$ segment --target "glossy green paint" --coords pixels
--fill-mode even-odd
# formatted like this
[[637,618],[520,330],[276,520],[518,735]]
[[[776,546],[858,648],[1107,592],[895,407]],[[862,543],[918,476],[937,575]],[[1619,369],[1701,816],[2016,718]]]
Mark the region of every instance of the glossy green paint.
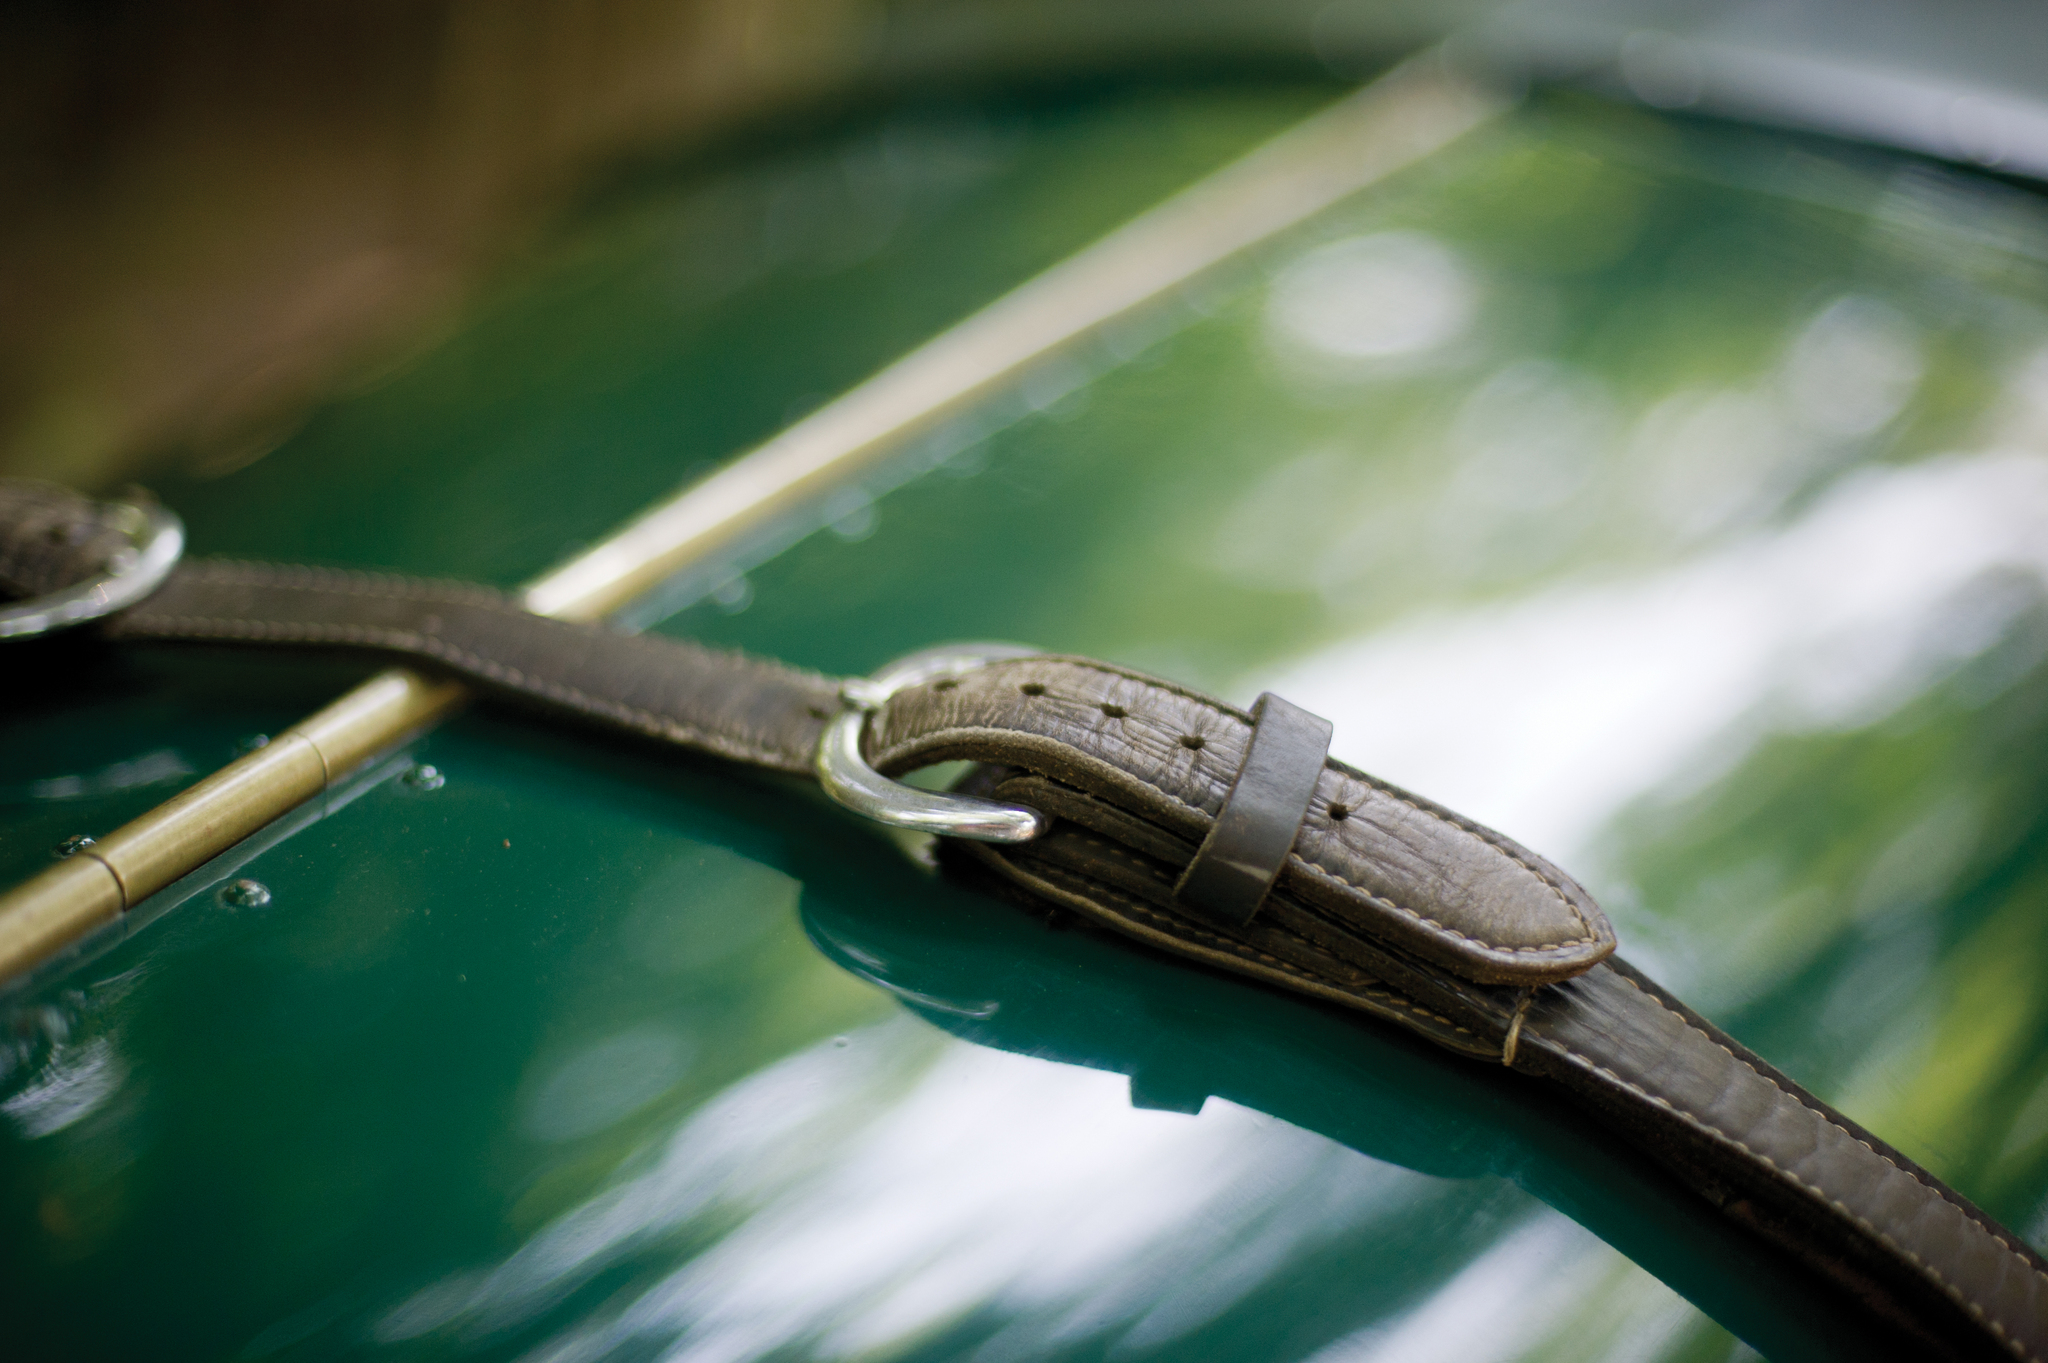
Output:
[[[239,850],[161,898],[136,934],[16,995],[0,1111],[0,1291],[23,1356],[751,1358],[1735,1358],[1869,1357],[1878,1347],[1832,1298],[1530,1086],[1344,1014],[1176,964],[947,879],[802,787],[482,707],[374,768],[271,846]],[[936,471],[863,504],[662,627],[830,670],[860,671],[939,638],[1005,637],[1131,662],[1247,700],[1267,683],[1333,715],[1344,754],[1566,856],[1615,913],[1626,951],[1764,1053],[2038,1240],[2048,1184],[2042,588],[2024,548],[2040,458],[2027,362],[2048,339],[2047,217],[2030,195],[1844,149],[1549,100],[1458,147],[996,401]],[[516,580],[1330,95],[1325,89],[1128,91],[1053,107],[897,109],[841,133],[621,181],[436,345],[244,470],[162,484],[198,549]],[[0,759],[5,871],[27,874],[64,835],[108,828],[360,676],[348,663],[65,643],[16,676]],[[1437,289],[1406,306],[1440,335],[1347,332],[1315,300],[1369,286],[1388,260]],[[1769,643],[1749,670],[1701,692],[1677,610],[1707,638]],[[1410,674],[1445,691],[1506,661],[1512,683],[1475,689],[1469,723],[1501,756],[1458,766],[1460,703],[1401,690]],[[1862,615],[1827,596],[1813,562],[1879,581]],[[1655,739],[1664,757],[1589,792],[1576,779]],[[1985,543],[2007,515],[2013,548],[1955,564],[1942,546]],[[1575,686],[1605,712],[1651,697],[1644,721],[1586,721]],[[220,900],[233,876],[272,891],[259,910]],[[1524,740],[1550,725],[1567,737],[1565,766]],[[1707,715],[1690,747],[1656,717]],[[1635,691],[1600,687],[1661,658]]]

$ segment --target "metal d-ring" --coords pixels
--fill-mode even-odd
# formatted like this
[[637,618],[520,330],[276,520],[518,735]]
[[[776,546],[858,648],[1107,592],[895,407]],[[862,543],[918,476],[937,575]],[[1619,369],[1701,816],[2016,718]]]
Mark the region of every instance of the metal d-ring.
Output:
[[159,586],[181,557],[184,545],[183,523],[171,511],[152,501],[119,504],[114,510],[122,514],[120,528],[131,544],[119,552],[100,575],[59,590],[0,607],[0,638],[36,636],[114,613],[138,602]]
[[895,693],[911,686],[965,674],[994,661],[1039,655],[1038,650],[1000,644],[962,644],[935,647],[895,660],[869,678],[849,680],[842,688],[843,710],[829,722],[817,749],[814,768],[828,796],[865,817],[893,826],[969,840],[1004,843],[1025,842],[1040,835],[1050,824],[1048,817],[1029,807],[948,793],[924,791],[886,778],[872,768],[860,750],[866,720]]

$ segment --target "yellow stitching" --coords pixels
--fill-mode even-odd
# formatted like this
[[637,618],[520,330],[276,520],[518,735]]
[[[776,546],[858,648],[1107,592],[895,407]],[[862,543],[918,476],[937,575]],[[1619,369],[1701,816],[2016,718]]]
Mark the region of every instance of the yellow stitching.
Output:
[[[1596,940],[1591,937],[1572,939],[1563,943],[1547,945],[1510,947],[1499,946],[1470,937],[1417,911],[1366,890],[1333,874],[1318,864],[1305,861],[1297,855],[1290,854],[1293,860],[1300,862],[1303,870],[1361,894],[1374,904],[1407,916],[1419,923],[1446,935],[1471,943],[1491,952],[1523,954],[1548,954]],[[1190,810],[1194,809],[1167,791],[1159,791],[1161,795]]]
[[[471,606],[503,615],[526,616],[574,629],[579,623],[535,615],[499,591],[456,581],[413,578],[393,574],[223,559],[194,559],[184,571],[187,575],[212,584],[273,587],[292,592],[326,592],[391,600]],[[836,689],[837,683],[814,670],[793,667],[778,661],[759,659],[739,649],[712,650],[685,640],[664,639],[662,643],[686,651],[745,664],[760,671],[827,683]],[[144,605],[130,618],[147,619],[151,608]],[[160,620],[200,618],[157,616]]]
[[[1470,826],[1424,807],[1358,773],[1357,779],[1437,822],[1470,835],[1543,885],[1567,907],[1585,935],[1555,943],[1512,947],[1494,944],[1462,933],[1397,902],[1373,894],[1363,886],[1300,856],[1298,852],[1289,852],[1289,860],[1364,895],[1376,903],[1397,910],[1422,925],[1490,951],[1523,954],[1557,953],[1599,940],[1586,917],[1554,881],[1477,830],[1477,826]],[[1060,657],[1039,660],[1124,679],[1186,699],[1213,713],[1250,727],[1249,719],[1209,699],[1154,679],[1087,660]],[[1179,807],[1206,816],[1208,812],[1155,785],[1154,790]],[[1074,704],[1083,704],[1077,697],[1050,696]],[[1326,764],[1325,770],[1335,770],[1340,777],[1352,774]]]
[[[1346,971],[1358,976],[1365,976],[1365,972],[1307,937],[1276,922],[1266,920],[1267,929],[1289,940],[1313,955],[1330,963],[1331,974]],[[1087,834],[1079,834],[1079,841],[1134,859],[1135,855],[1116,845]],[[1219,937],[1187,923],[1187,929],[1191,934],[1209,936],[1210,940],[1237,943],[1245,950],[1257,954],[1257,949],[1237,938]],[[1072,869],[1054,865],[1053,869],[1081,879],[1092,885],[1103,885],[1100,881]],[[1163,916],[1163,921],[1179,925],[1185,920],[1147,905],[1145,911]],[[1119,894],[1123,893],[1103,884],[1105,892]],[[1278,964],[1285,964],[1276,958],[1261,956]],[[1131,900],[1134,905],[1143,901]]]
[[[1308,936],[1270,917],[1261,918],[1267,930],[1283,937],[1310,954],[1331,964],[1331,973],[1348,972],[1357,975],[1365,974],[1360,968]],[[1120,845],[1088,832],[1074,835],[1081,841],[1150,874],[1157,883],[1169,884],[1173,878],[1160,874],[1156,864]],[[1511,1062],[1524,1014],[1533,998],[1534,988],[1524,990],[1524,996],[1511,1022],[1505,1063]],[[1121,893],[1082,873],[1068,868],[1053,866],[1056,870],[1092,885],[1100,885],[1106,893]],[[1185,920],[1145,906],[1149,912],[1159,915],[1163,921],[1180,927]],[[1421,1013],[1469,1035],[1474,1034],[1438,1014]],[[1212,941],[1236,943],[1242,940],[1208,934]],[[1186,930],[1196,933],[1201,931],[1189,923]],[[1143,902],[1126,898],[1128,902],[1138,906]],[[1246,951],[1256,951],[1247,944],[1242,944]]]
[[1348,776],[1426,816],[1466,832],[1521,868],[1547,887],[1572,914],[1586,936],[1574,940],[1580,943],[1593,940],[1595,936],[1589,921],[1558,884],[1538,869],[1496,841],[1497,835],[1453,812],[1439,812],[1426,808],[1400,791],[1364,773],[1337,769],[1340,777]]
[[[1325,770],[1336,770],[1340,776],[1349,775],[1432,819],[1470,834],[1549,888],[1574,915],[1583,930],[1590,934],[1591,926],[1558,884],[1536,868],[1498,844],[1481,827],[1454,814],[1425,808],[1404,794],[1365,774],[1332,767],[1326,762]],[[1219,715],[1236,720],[1246,727],[1252,727],[1249,718],[1206,697],[1168,683],[1089,660],[1062,656],[1038,660],[1123,678],[1191,701]],[[1593,940],[1590,936],[1579,941]]]
[[302,642],[343,641],[418,653],[470,668],[493,681],[569,703],[627,723],[643,732],[694,743],[722,756],[804,762],[804,756],[741,738],[729,738],[655,712],[592,696],[574,687],[530,678],[520,670],[440,640],[403,631],[354,625],[339,626],[224,618],[156,616],[157,630],[197,636],[198,631],[212,631],[232,636],[262,633]]
[[[1944,1279],[1939,1272],[1854,1211],[1730,1133],[1605,1068],[1553,1037],[1553,1041],[1573,1061],[1604,1075],[1712,1135],[1722,1138],[1786,1177],[1792,1183],[1836,1209],[1927,1273],[1955,1300],[2004,1339],[2009,1338],[2004,1326]],[[1677,1019],[1684,1027],[1714,1045],[1755,1076],[1764,1081],[1870,1153],[1898,1173],[1907,1174],[1951,1208],[1968,1225],[2026,1264],[2036,1277],[2048,1283],[2048,1273],[2033,1266],[2017,1248],[1954,1203],[1924,1177],[1900,1168],[1895,1162],[1875,1151],[1871,1146],[1811,1102],[1759,1070],[1687,1018],[1673,1010],[1626,975],[1616,971],[1616,977],[1631,986],[1637,993]],[[2034,1363],[2040,1362],[2021,1347],[2022,1356]]]
[[[1214,947],[1248,959],[1257,959],[1279,969],[1319,983],[1323,982],[1311,972],[1239,942],[1194,928],[1110,887],[1075,876],[1096,891],[1121,901],[1128,910],[1209,943]],[[1362,978],[1373,981],[1372,985],[1346,984],[1351,992],[1367,997],[1375,997],[1417,1017],[1436,1022],[1468,1037],[1476,1034],[1441,1014],[1428,1011],[1415,1001],[1393,991],[1375,977],[1358,972]]]
[[1523,954],[1542,954],[1559,952],[1595,940],[1591,937],[1574,938],[1558,943],[1524,946],[1502,946],[1471,937],[1423,915],[1418,911],[1376,894],[1335,874],[1318,864],[1302,860],[1298,855],[1290,854],[1293,860],[1300,861],[1304,871],[1360,893],[1372,902],[1408,916],[1423,925],[1459,940],[1472,943],[1492,952]]
[[[1306,969],[1260,951],[1246,943],[1209,932],[1166,914],[1114,888],[1063,867],[1048,864],[1041,869],[1079,882],[1095,893],[1110,897],[1138,915],[1173,929],[1174,933],[1202,940],[1233,955],[1260,961],[1280,970],[1319,983],[1324,982]],[[1469,1037],[1477,1034],[1446,1017],[1426,1010],[1416,1002],[1386,988],[1377,978],[1354,970],[1356,974],[1379,985],[1379,989],[1353,984],[1345,985],[1353,993],[1379,997],[1418,1017],[1433,1021]],[[1339,960],[1293,934],[1286,934],[1301,941],[1314,953],[1332,960]]]
[[[1824,1203],[1919,1268],[1977,1320],[1985,1324],[2029,1363],[2041,1363],[2022,1343],[2011,1337],[2004,1325],[1933,1267],[1862,1215],[1740,1139],[1586,1057],[1560,1041],[1555,1043],[1571,1061],[1602,1075],[1710,1135],[1722,1139],[1773,1170],[1802,1191]],[[1967,1224],[1988,1236],[1981,1224],[1954,1208]],[[2036,1268],[2035,1275],[2048,1277]]]
[[324,591],[342,594],[445,604],[474,605],[516,613],[527,613],[502,595],[485,588],[455,582],[362,571],[272,564],[250,561],[216,559],[195,561],[187,570],[190,575],[212,584],[274,586],[293,591]]
[[[1946,1202],[1950,1201],[1944,1190],[1918,1171],[1909,1171],[1881,1153],[1834,1118],[1832,1114],[1807,1095],[1780,1082],[1773,1076],[1759,1070],[1712,1035],[1669,1007],[1657,996],[1645,990],[1626,974],[1616,971],[1615,976],[1662,1011],[1669,1013],[1688,1029],[1723,1051],[1729,1058],[1795,1101],[1896,1171],[1910,1177]],[[2012,1243],[1974,1218],[1962,1207],[1950,1202],[1964,1216],[2006,1250],[2017,1255],[2022,1253]],[[2036,1273],[2048,1282],[2048,1273],[2035,1269]]]
[[[1425,916],[1418,911],[1378,895],[1331,872],[1320,865],[1301,858],[1298,853],[1290,853],[1289,859],[1304,870],[1364,896],[1372,903],[1407,916],[1416,922],[1458,940],[1474,944],[1490,952],[1525,954],[1556,953],[1597,939],[1590,937],[1576,938],[1554,944],[1510,947],[1497,945],[1473,938]],[[1193,814],[1209,817],[1206,812],[1154,784],[1151,788],[1164,799]],[[1030,736],[1054,743],[1063,741],[1049,735],[1035,734]],[[929,738],[945,729],[925,732],[921,737]],[[977,728],[993,728],[985,725]]]
[[1162,884],[1172,883],[1173,878],[1162,871],[1155,862],[1138,854],[1119,844],[1108,841],[1091,833],[1076,834],[1080,841],[1110,853],[1136,868],[1147,873],[1155,881]]

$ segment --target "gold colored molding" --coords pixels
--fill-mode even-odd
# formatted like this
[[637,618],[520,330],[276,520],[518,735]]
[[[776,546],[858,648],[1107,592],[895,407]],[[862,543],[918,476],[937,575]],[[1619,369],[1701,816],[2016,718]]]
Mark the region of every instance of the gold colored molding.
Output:
[[[1424,55],[1298,125],[1007,294],[758,447],[531,583],[523,595],[529,610],[559,618],[594,619],[610,614],[687,566],[714,559],[763,527],[845,483],[948,415],[1070,342],[1446,145],[1509,107],[1498,95],[1444,70],[1434,53]],[[385,671],[283,734],[0,898],[0,982],[30,970],[279,817],[325,791],[371,756],[442,718],[466,696],[461,685],[395,669]]]
[[1509,107],[1499,94],[1445,71],[1432,51],[1302,122],[1006,294],[774,437],[530,584],[525,602],[536,613],[583,620],[608,615],[688,565],[709,561],[793,508],[812,501],[1057,349],[1188,282],[1217,265],[1444,146]]
[[460,685],[395,668],[379,674],[268,743],[191,786],[178,795],[0,897],[0,981],[24,973],[91,932],[115,920],[153,894],[286,813],[327,790],[335,779],[395,742],[432,724],[461,702],[464,692]]
[[29,970],[83,936],[119,918],[125,903],[118,880],[108,866],[91,855],[75,854],[16,889],[6,898],[4,912],[0,912],[0,968],[10,975]]

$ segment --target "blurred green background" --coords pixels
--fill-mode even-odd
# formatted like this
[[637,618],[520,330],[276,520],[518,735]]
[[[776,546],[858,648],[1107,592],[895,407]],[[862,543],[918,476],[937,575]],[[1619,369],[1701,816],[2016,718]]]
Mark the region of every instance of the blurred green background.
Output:
[[[25,1356],[705,1358],[1705,1359],[1867,1356],[1870,1346],[1779,1265],[1537,1097],[1337,1013],[1169,964],[948,884],[800,789],[479,707],[362,776],[329,804],[160,895],[133,936],[9,996],[0,1088],[0,1298]],[[2048,726],[2048,217],[2033,190],[1905,157],[1552,93],[1027,377],[972,418],[932,473],[841,490],[823,530],[762,561],[735,561],[661,630],[851,673],[939,639],[1007,637],[1138,665],[1245,702],[1269,685],[1335,720],[1339,755],[1493,824],[1573,868],[1615,916],[1626,954],[1796,1078],[1937,1171],[2037,1245],[2048,1243],[2044,726]],[[520,581],[1097,235],[1341,94],[1327,74],[1170,74],[881,93],[714,137],[648,133],[472,256],[427,318],[410,283],[371,364],[326,347],[215,433],[184,417],[38,448],[44,467],[84,481],[138,471],[187,519],[195,550]],[[103,832],[339,692],[361,665],[71,642],[42,647],[6,677],[0,870],[25,877],[69,834]],[[1132,1107],[1121,1073],[1190,1107],[1202,1115]],[[261,908],[221,895],[236,876],[269,888]]]

